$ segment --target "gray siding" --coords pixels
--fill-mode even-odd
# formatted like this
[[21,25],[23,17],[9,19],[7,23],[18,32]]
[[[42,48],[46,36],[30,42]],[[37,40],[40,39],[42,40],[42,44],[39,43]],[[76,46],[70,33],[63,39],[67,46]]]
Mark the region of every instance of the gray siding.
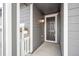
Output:
[[12,3],[12,56],[17,56],[17,30],[16,32],[17,26],[16,27],[17,24],[17,4],[16,3]]
[[35,6],[34,4],[33,9],[33,50],[37,49],[41,44],[43,42],[43,38],[42,40],[40,36],[41,30],[40,31],[41,28],[39,22],[39,21],[41,18],[42,17],[43,17],[36,7]]
[[[20,23],[24,23],[25,24],[25,28],[27,28],[29,32],[30,32],[30,4],[27,4],[27,6],[22,3],[20,4]],[[29,44],[29,47],[30,47],[30,44]],[[20,49],[22,48],[20,47]],[[29,33],[30,34],[30,33]]]
[[2,9],[0,9],[0,26],[2,23]]
[[3,17],[4,15],[3,20],[4,20],[3,23],[3,29],[4,27],[3,32],[3,49],[4,53],[3,51],[3,56],[6,56],[6,25],[5,27],[6,23],[6,13],[5,15],[6,11],[6,7],[4,2],[3,7]]
[[61,32],[61,23],[60,14],[58,14],[57,19],[57,43],[59,44],[60,43],[61,35],[60,36]]
[[23,4],[21,4],[20,9],[20,23],[24,23],[26,28],[30,29],[30,5],[27,5],[27,6]]
[[[0,57],[2,54],[2,29],[0,29]],[[2,20],[2,14],[1,16],[2,12],[0,9],[0,25],[3,25],[1,24]]]
[[68,36],[69,34],[68,39],[68,54],[71,56],[79,56],[79,51],[78,53],[79,47],[79,3],[69,3],[68,6],[68,25],[69,23],[68,28]]

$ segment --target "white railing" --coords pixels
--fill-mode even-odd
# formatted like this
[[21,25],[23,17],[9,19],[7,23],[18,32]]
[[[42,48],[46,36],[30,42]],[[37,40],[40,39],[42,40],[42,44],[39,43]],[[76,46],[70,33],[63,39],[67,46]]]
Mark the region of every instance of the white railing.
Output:
[[29,37],[25,38],[24,39],[24,50],[26,56],[29,52]]
[[24,56],[28,54],[30,49],[29,48],[30,44],[29,46],[29,38],[30,40],[29,35],[27,37],[28,32],[27,34],[27,31],[24,30],[24,24],[21,24],[20,29],[21,27],[21,29],[20,33],[21,31],[20,36],[21,36],[20,39],[21,37],[20,42],[20,50],[21,54],[20,52],[21,56]]

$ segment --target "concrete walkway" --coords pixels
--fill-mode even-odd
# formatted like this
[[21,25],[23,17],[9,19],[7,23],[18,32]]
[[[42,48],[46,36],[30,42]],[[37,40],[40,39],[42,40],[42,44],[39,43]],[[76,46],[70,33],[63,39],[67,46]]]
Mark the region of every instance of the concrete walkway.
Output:
[[59,44],[49,43],[50,42],[45,42],[31,55],[34,56],[61,56],[60,48]]

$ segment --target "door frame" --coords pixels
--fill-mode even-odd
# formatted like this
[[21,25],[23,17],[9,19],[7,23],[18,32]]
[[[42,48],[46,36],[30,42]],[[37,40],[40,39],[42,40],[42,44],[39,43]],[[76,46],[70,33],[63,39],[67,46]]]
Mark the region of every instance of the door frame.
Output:
[[[44,38],[46,42],[50,42],[57,43],[57,17],[58,13],[53,14],[45,15],[45,19],[44,28]],[[56,25],[55,30],[56,31],[55,34],[56,32],[55,37],[55,41],[51,41],[46,39],[47,36],[46,33],[47,35],[46,30],[46,23],[47,25],[46,20],[47,17],[55,17],[55,27]]]

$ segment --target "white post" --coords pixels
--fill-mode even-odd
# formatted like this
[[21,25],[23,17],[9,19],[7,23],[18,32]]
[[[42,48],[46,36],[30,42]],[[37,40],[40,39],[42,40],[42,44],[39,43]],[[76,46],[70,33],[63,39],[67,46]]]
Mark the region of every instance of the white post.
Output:
[[44,29],[44,36],[45,34],[44,38],[46,42],[46,16],[45,18]]
[[24,53],[24,35],[23,30],[24,32],[24,25],[25,27],[24,23],[20,25],[20,28],[22,28],[22,38],[20,38],[21,44],[20,42],[21,46],[21,56],[22,56],[26,55]]
[[59,15],[56,15],[55,18],[55,43],[57,43],[58,39],[57,33],[58,35],[57,28],[57,16]]
[[20,3],[17,3],[17,56],[20,56]]
[[30,53],[34,52],[33,51],[33,4],[30,4]]
[[68,6],[66,2],[64,5],[64,56],[67,56],[68,54]]
[[6,56],[12,56],[12,28],[11,30],[12,22],[11,24],[12,20],[11,14],[12,16],[11,11],[12,13],[11,8],[11,3],[6,3],[5,6],[5,17],[4,15],[6,23],[5,25],[6,27]]

